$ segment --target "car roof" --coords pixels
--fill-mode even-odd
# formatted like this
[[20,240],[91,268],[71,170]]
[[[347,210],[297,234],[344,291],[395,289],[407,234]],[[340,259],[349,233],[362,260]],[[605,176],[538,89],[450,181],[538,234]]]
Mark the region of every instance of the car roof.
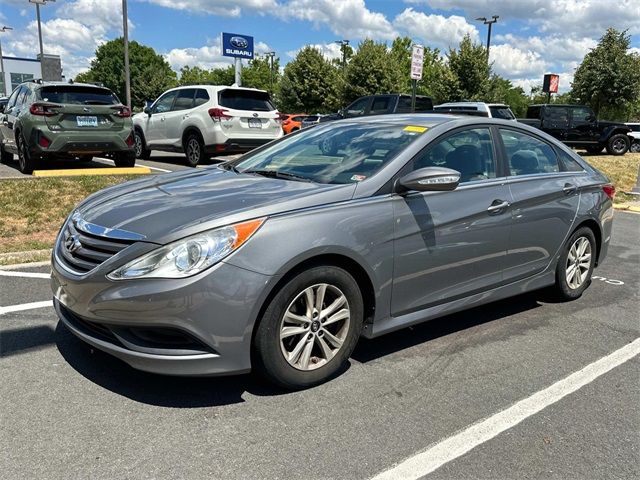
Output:
[[229,89],[233,90],[254,91],[256,92],[269,93],[265,90],[263,90],[254,88],[242,87],[235,85],[222,85],[200,84],[196,84],[192,85],[185,85],[172,88],[166,91],[185,89],[192,88],[201,88],[211,90],[225,90]]

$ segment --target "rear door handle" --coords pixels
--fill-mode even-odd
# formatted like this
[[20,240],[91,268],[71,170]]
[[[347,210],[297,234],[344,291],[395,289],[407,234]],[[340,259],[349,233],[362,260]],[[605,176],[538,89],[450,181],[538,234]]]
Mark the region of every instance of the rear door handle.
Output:
[[509,207],[510,203],[506,201],[500,199],[496,199],[486,210],[490,213],[498,213],[503,210]]
[[563,188],[563,192],[567,195],[569,195],[576,192],[577,190],[577,186],[569,183],[565,183],[564,187]]

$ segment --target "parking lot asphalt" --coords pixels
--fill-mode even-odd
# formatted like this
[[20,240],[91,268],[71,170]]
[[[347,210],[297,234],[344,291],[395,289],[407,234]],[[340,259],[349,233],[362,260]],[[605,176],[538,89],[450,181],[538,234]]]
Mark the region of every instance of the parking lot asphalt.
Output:
[[[136,160],[136,166],[147,166],[156,174],[163,173],[191,168],[186,163],[184,154],[153,151],[149,160]],[[109,168],[114,166],[114,162],[110,159],[96,157],[91,161],[85,162],[81,162],[74,160],[48,160],[46,164],[46,169],[64,169],[99,168]],[[6,164],[0,164],[0,180],[12,178],[30,178],[32,175],[24,175],[18,169],[17,161]],[[238,155],[229,155],[216,157],[203,163],[198,167],[204,167],[215,164],[238,157]]]
[[[640,214],[616,212],[609,256],[596,271],[592,285],[578,301],[555,304],[544,291],[535,292],[435,320],[376,339],[360,341],[346,371],[323,386],[295,393],[282,392],[264,384],[251,375],[219,378],[173,378],[139,372],[77,340],[59,323],[51,306],[10,312],[5,307],[50,300],[46,267],[18,269],[41,276],[0,276],[0,348],[0,470],[2,478],[271,478],[350,479],[371,478],[483,421],[628,346],[640,337],[639,295],[640,285]],[[424,478],[445,479],[627,479],[640,478],[640,412],[639,357],[633,357],[460,456],[449,460]]]

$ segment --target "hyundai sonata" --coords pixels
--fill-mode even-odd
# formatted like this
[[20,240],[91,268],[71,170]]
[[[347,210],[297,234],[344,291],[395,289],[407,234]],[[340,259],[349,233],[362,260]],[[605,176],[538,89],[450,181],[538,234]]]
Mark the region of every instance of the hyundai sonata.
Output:
[[443,315],[543,287],[553,287],[562,299],[577,299],[589,285],[593,269],[605,258],[611,235],[613,185],[574,152],[541,131],[508,120],[424,114],[372,117],[321,124],[277,140],[236,160],[208,168],[145,178],[98,192],[82,202],[64,223],[54,247],[52,283],[55,307],[62,322],[79,338],[141,370],[172,375],[218,375],[257,371],[282,387],[300,388],[318,384],[340,372],[361,336],[371,338]]

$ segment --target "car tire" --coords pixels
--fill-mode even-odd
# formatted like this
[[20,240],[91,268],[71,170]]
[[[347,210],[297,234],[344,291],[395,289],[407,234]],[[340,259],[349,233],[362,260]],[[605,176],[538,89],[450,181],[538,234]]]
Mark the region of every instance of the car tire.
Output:
[[[352,276],[343,269],[332,266],[317,266],[299,273],[280,288],[268,304],[256,329],[253,345],[253,369],[272,383],[289,390],[308,388],[327,381],[341,371],[353,351],[361,333],[364,309],[361,291]],[[322,296],[319,315],[316,302]]]
[[136,158],[146,160],[150,158],[151,153],[150,149],[146,148],[146,144],[144,136],[140,130],[136,129],[134,132],[134,146]]
[[12,162],[14,158],[14,156],[12,153],[8,152],[4,149],[4,145],[0,144],[0,163],[6,164]]
[[119,153],[114,156],[114,162],[116,167],[123,168],[130,168],[135,166],[136,157],[134,153],[125,152],[127,153]]
[[586,151],[591,154],[596,154],[601,153],[604,147],[601,145],[597,145],[595,146],[590,146],[586,147]]
[[186,161],[188,165],[192,167],[196,167],[200,163],[207,158],[204,151],[204,144],[200,136],[194,133],[190,133],[187,137],[184,143],[183,147],[186,157]]
[[26,174],[31,174],[33,170],[37,168],[38,163],[31,155],[28,148],[28,145],[21,132],[17,135],[18,158],[18,168],[21,173]]
[[568,301],[576,299],[580,297],[584,291],[590,284],[597,253],[595,237],[593,231],[587,227],[582,227],[575,231],[570,237],[564,246],[556,268],[556,278],[555,291],[556,297],[560,300]]
[[606,148],[608,153],[611,155],[617,155],[615,156],[624,155],[629,149],[630,145],[630,141],[628,135],[624,134],[615,134],[608,140]]
[[640,153],[640,140],[636,140],[630,145],[629,150],[630,152],[635,153]]

